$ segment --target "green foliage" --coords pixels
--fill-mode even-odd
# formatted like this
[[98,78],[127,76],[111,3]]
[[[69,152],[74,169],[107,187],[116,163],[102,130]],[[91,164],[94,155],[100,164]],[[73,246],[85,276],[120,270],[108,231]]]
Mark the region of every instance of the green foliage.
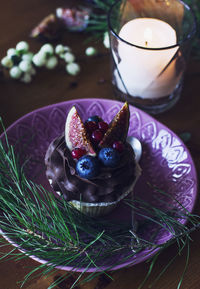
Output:
[[99,0],[93,0],[92,3],[93,10],[92,11],[91,16],[89,20],[89,24],[87,30],[87,31],[95,33],[94,34],[95,38],[102,38],[104,33],[108,30],[107,19],[107,14],[111,6],[115,1],[116,0],[103,0],[105,1]]

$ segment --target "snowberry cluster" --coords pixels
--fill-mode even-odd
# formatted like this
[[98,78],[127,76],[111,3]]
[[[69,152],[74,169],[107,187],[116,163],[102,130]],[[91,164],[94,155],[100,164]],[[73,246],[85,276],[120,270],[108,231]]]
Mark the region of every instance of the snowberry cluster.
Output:
[[66,71],[71,75],[77,75],[80,71],[80,66],[75,61],[75,55],[71,52],[71,48],[67,46],[63,46],[62,44],[58,44],[55,48],[50,44],[47,43],[41,47],[40,51],[34,55],[33,60],[34,64],[39,67],[45,66],[48,69],[54,69],[58,64],[58,57],[66,63]]
[[71,153],[73,158],[77,160],[76,166],[76,170],[78,175],[83,178],[90,179],[96,177],[98,174],[102,165],[106,167],[111,167],[111,168],[115,167],[119,164],[120,158],[120,154],[124,149],[124,145],[121,141],[117,141],[113,142],[112,147],[98,148],[98,144],[100,143],[109,127],[107,123],[102,120],[99,116],[93,116],[88,118],[85,124],[86,130],[90,137],[92,143],[98,152],[97,157],[93,157],[86,154],[86,150],[81,148],[74,149]]
[[71,75],[76,75],[80,72],[80,68],[79,64],[75,62],[75,56],[72,52],[71,48],[67,46],[64,46],[60,44],[56,46],[55,51],[55,52],[59,57],[60,58],[65,61],[66,65],[65,68],[67,72]]
[[29,46],[27,42],[21,40],[16,46],[16,48],[12,48],[8,49],[7,54],[1,61],[2,66],[8,70],[9,70],[9,74],[11,78],[20,80],[25,83],[31,82],[32,76],[36,74],[36,68],[43,67],[50,70],[54,69],[58,64],[60,59],[66,63],[66,70],[68,74],[75,76],[80,72],[80,68],[79,64],[75,62],[75,57],[71,50],[71,48],[67,46],[63,46],[61,43],[54,48],[51,44],[47,43],[42,46],[38,52],[34,54],[29,50]]
[[58,63],[58,59],[57,58],[54,54],[54,49],[52,45],[47,43],[48,44],[44,44],[40,49],[33,57],[33,62],[36,67],[44,67],[48,69],[53,69],[56,67]]
[[27,83],[31,82],[32,78],[32,76],[36,74],[36,70],[35,70],[32,62],[33,54],[33,53],[29,51],[29,46],[27,42],[23,41],[20,41],[16,46],[16,48],[12,48],[8,49],[7,54],[1,61],[2,66],[9,70],[9,74],[11,78],[18,79],[23,82]]

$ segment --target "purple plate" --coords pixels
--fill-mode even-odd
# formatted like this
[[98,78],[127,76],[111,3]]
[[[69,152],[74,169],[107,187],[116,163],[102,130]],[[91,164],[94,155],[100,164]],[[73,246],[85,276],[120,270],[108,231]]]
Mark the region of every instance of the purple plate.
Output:
[[[178,136],[165,126],[157,121],[149,115],[130,105],[130,120],[129,135],[135,136],[142,142],[143,152],[140,163],[142,170],[142,174],[135,188],[135,195],[154,205],[158,204],[158,197],[160,205],[164,208],[170,204],[179,209],[180,203],[191,213],[195,203],[197,192],[197,178],[194,163],[188,150]],[[26,115],[18,120],[7,129],[8,138],[10,143],[15,144],[18,152],[32,158],[25,173],[36,182],[42,184],[45,188],[49,189],[49,185],[46,179],[44,165],[43,161],[46,150],[50,142],[64,131],[64,127],[67,114],[72,105],[76,106],[83,120],[87,119],[90,115],[98,115],[107,122],[111,121],[115,114],[119,111],[123,104],[121,102],[104,99],[78,99],[64,102],[44,107],[34,111]],[[112,268],[113,271],[123,267],[139,263],[151,257],[156,252],[154,251],[143,251],[119,265]],[[169,194],[178,200],[179,204],[172,198],[167,198],[162,195],[157,196],[154,190],[148,186],[148,182]],[[164,230],[157,235],[157,242],[162,243],[170,239],[171,235],[168,231]],[[66,270],[82,271],[86,268],[78,268],[66,266],[59,267],[59,269]],[[119,206],[112,214],[121,219],[123,208]],[[41,263],[48,262],[32,255],[32,258]],[[97,271],[96,267],[86,270],[89,272]],[[105,270],[110,266],[105,266],[100,269]],[[9,240],[13,245],[18,246],[13,241]],[[152,235],[152,231],[146,233]]]

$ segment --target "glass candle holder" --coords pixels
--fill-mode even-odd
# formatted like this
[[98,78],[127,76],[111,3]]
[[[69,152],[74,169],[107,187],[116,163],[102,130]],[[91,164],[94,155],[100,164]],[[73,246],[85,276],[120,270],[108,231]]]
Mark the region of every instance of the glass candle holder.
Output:
[[108,20],[112,61],[112,74],[115,91],[117,98],[121,100],[126,100],[130,103],[152,114],[160,113],[169,109],[177,102],[180,97],[183,82],[183,78],[191,47],[191,41],[196,31],[196,24],[195,17],[190,7],[183,2],[178,0],[122,0],[116,2],[109,11]]

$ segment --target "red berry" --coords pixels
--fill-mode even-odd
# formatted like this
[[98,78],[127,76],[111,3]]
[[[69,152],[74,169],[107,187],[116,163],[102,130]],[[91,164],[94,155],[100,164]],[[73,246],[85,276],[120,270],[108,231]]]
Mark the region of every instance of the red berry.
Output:
[[109,126],[108,125],[106,122],[101,121],[99,122],[98,123],[98,127],[100,130],[101,131],[104,133],[106,132]]
[[92,133],[94,131],[98,129],[98,124],[94,121],[89,121],[85,123],[85,126],[88,133]]
[[92,136],[91,134],[92,140],[95,142],[93,143],[98,143],[102,140],[103,136],[103,133],[98,129],[94,131],[93,130]]
[[120,152],[122,152],[124,149],[124,145],[121,141],[118,141],[114,142],[112,146],[113,146],[113,148]]
[[72,153],[72,157],[75,159],[78,159],[84,155],[86,154],[86,150],[81,148],[74,148],[76,149],[72,150],[71,155]]

